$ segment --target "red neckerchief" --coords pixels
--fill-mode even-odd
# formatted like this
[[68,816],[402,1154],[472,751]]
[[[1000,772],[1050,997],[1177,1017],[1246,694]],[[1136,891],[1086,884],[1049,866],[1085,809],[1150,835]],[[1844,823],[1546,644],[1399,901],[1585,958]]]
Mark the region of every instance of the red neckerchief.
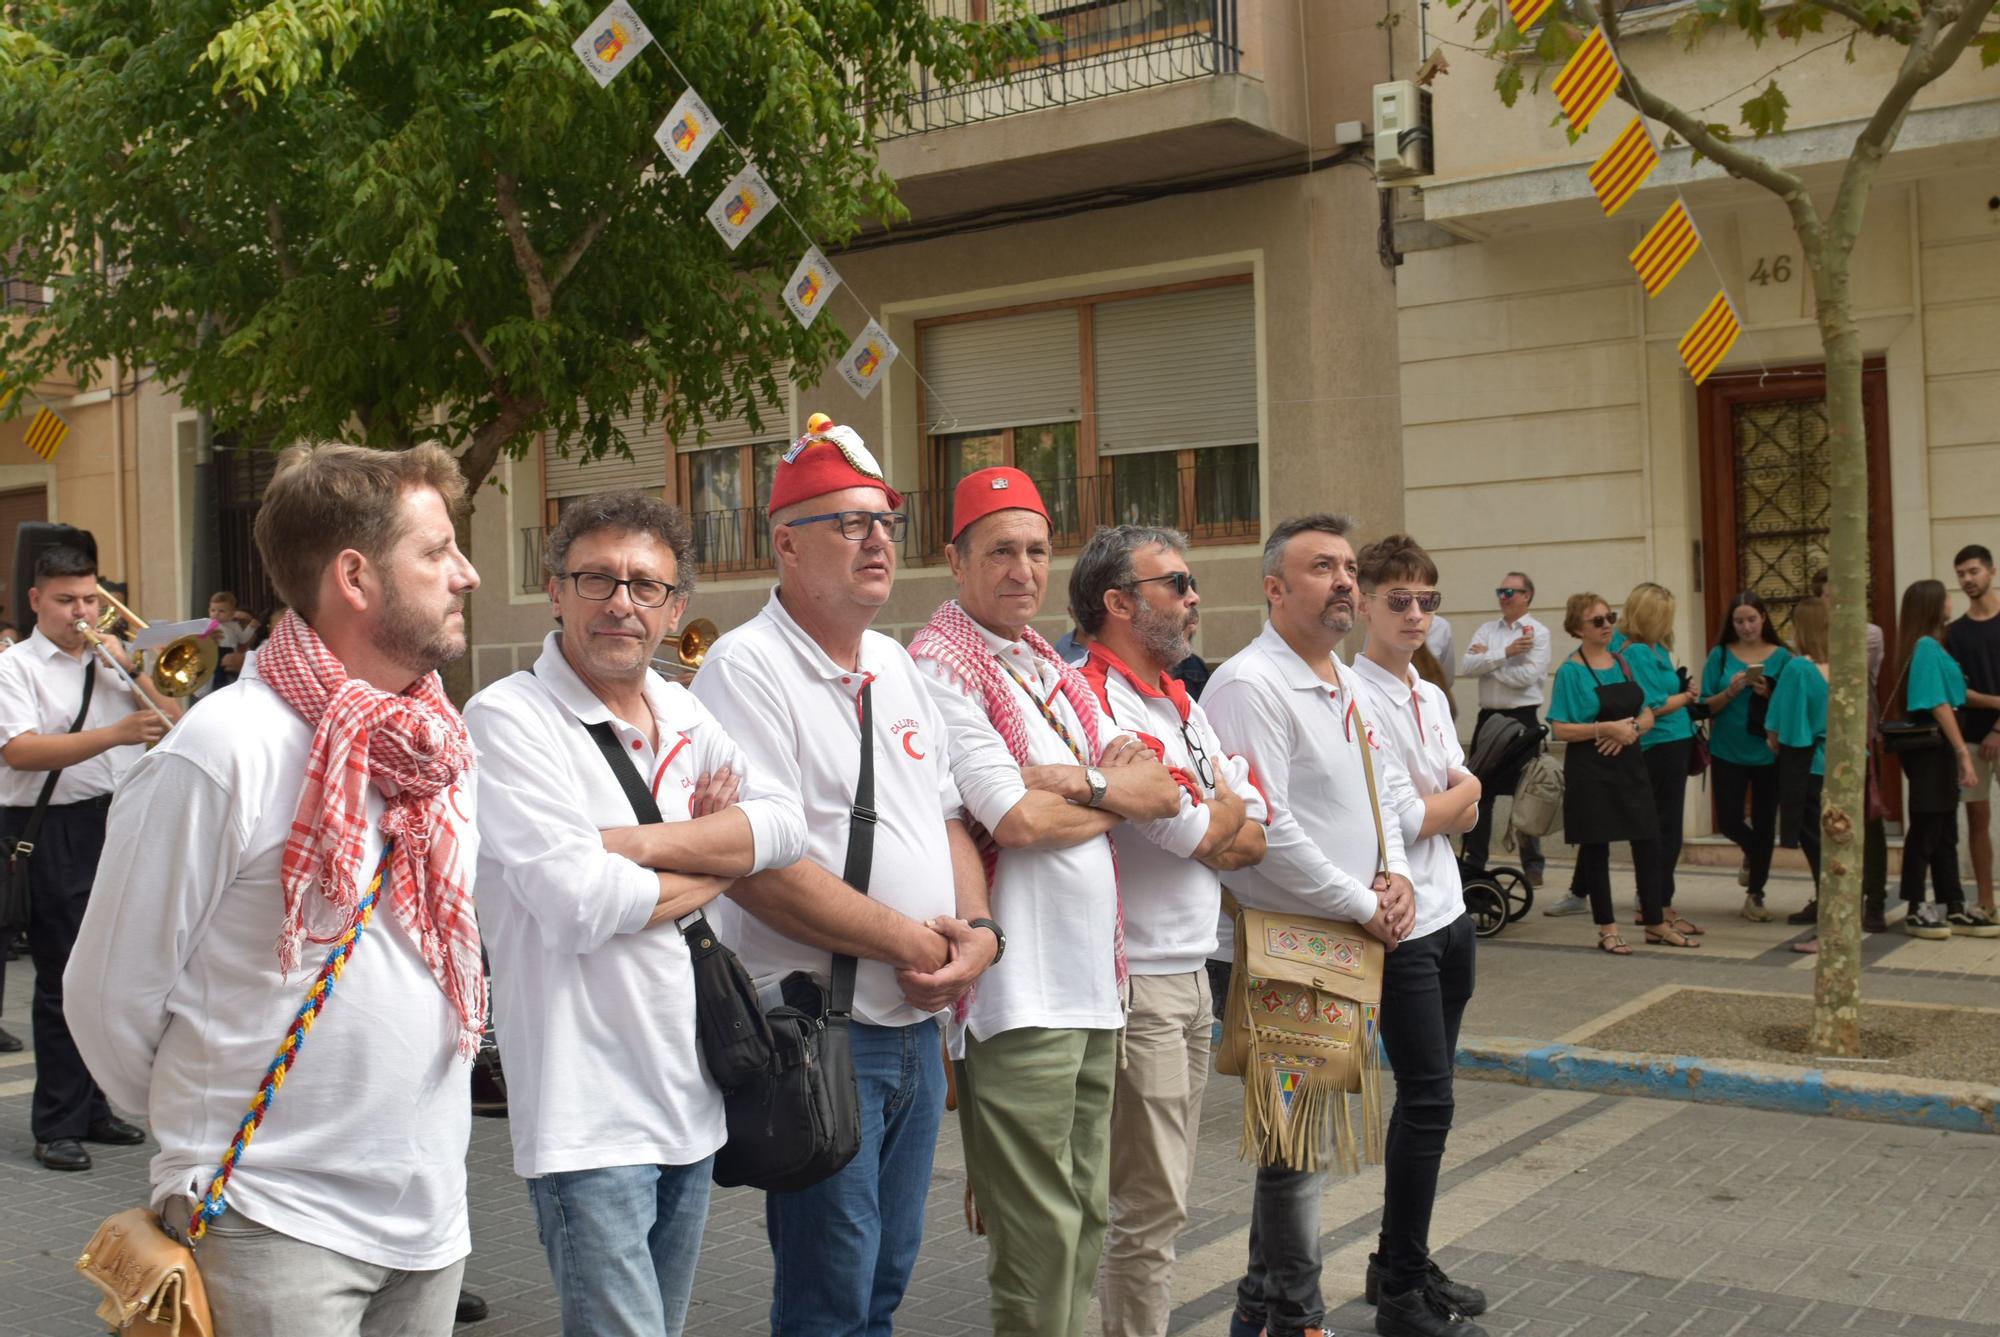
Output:
[[[1127,665],[1100,642],[1092,641],[1087,658],[1080,671],[1096,696],[1106,717],[1116,724],[1108,694],[1107,679],[1114,671],[1126,681],[1144,698],[1168,700],[1175,708],[1184,730],[1190,718],[1191,702],[1183,684],[1163,671],[1157,687],[1147,684]],[[1183,768],[1168,765],[1172,776],[1198,805],[1209,797],[1203,792],[1195,777]],[[1162,740],[1133,728],[1132,734],[1150,749],[1162,764],[1167,764]]]

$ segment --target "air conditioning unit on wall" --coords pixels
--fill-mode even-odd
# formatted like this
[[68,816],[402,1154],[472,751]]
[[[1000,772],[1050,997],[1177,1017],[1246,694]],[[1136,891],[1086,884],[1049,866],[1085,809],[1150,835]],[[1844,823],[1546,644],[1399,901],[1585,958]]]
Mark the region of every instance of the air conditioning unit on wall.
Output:
[[1378,180],[1386,183],[1430,175],[1434,170],[1431,91],[1408,80],[1377,84],[1373,90],[1374,156]]

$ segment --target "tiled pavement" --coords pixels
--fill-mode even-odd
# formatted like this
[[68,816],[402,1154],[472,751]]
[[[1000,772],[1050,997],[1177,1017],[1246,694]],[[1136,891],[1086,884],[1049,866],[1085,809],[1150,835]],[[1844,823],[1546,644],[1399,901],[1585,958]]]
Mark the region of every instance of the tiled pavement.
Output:
[[[1442,1264],[1490,1292],[1489,1330],[1512,1337],[1833,1337],[1837,1334],[2000,1337],[2000,1147],[1993,1139],[1738,1110],[1463,1082],[1432,1235]],[[27,1055],[0,1056],[0,1334],[51,1337],[95,1333],[88,1290],[68,1265],[96,1222],[140,1193],[147,1150],[97,1148],[98,1169],[78,1176],[43,1172],[30,1158]],[[1625,961],[1507,933],[1482,947],[1480,988],[1468,1032],[1556,1037],[1663,981],[1808,990],[1811,978],[1769,950],[1695,960],[1646,952]],[[475,1241],[467,1282],[492,1302],[493,1318],[464,1332],[482,1337],[557,1333],[551,1289],[523,1189],[511,1172],[504,1122],[476,1119],[470,1169]],[[1251,1176],[1236,1156],[1240,1088],[1221,1078],[1211,1083],[1189,1229],[1182,1243],[1174,1333],[1222,1334],[1243,1254]],[[986,1333],[984,1247],[963,1231],[961,1154],[948,1117],[930,1205],[931,1228],[898,1329],[922,1337]],[[704,1243],[689,1333],[711,1337],[762,1332],[771,1276],[756,1194],[718,1192]],[[1330,1183],[1323,1205],[1330,1324],[1342,1334],[1373,1331],[1358,1288],[1379,1216],[1380,1170]],[[1996,1003],[1990,975],[1888,967],[1868,972],[1873,996]],[[29,970],[21,963],[9,972],[4,1025],[23,1031]],[[1780,952],[1788,932],[1775,925],[1759,929]],[[1697,887],[1682,898],[1723,901]]]

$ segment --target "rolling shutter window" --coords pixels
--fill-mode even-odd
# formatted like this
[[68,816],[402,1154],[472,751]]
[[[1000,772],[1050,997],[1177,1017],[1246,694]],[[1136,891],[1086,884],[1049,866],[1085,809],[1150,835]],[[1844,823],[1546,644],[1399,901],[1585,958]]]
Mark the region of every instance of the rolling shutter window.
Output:
[[924,331],[923,374],[928,384],[925,399],[926,433],[957,433],[1080,420],[1082,403],[1078,316],[1074,308],[935,326]]
[[1097,448],[1100,455],[1160,449],[1254,444],[1259,440],[1255,310],[1253,285],[1244,283],[1097,305],[1094,318]]
[[566,443],[573,453],[564,456],[555,442],[545,439],[545,471],[546,497],[553,498],[587,495],[631,488],[658,492],[667,486],[667,447],[663,422],[643,423],[635,400],[632,411],[613,420],[631,452],[630,460],[613,450],[593,460],[582,457],[581,438]]
[[[789,441],[794,434],[792,427],[796,391],[790,378],[791,365],[788,361],[779,364],[774,373],[780,394],[776,401],[767,399],[753,382],[752,393],[756,396],[760,427],[752,429],[747,405],[731,416],[703,420],[698,426],[691,424],[677,443],[682,452],[766,442]],[[733,382],[737,367],[733,363],[724,373],[725,385]]]

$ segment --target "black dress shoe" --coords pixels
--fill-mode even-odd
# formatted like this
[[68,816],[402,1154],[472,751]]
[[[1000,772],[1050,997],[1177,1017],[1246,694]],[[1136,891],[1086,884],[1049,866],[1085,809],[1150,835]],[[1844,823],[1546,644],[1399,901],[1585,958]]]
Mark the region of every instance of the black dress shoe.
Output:
[[24,1047],[23,1043],[20,1039],[4,1029],[0,1029],[0,1053],[21,1051]]
[[[1452,1281],[1433,1260],[1427,1263],[1427,1279],[1430,1285],[1460,1312],[1469,1317],[1477,1317],[1486,1311],[1488,1302],[1483,1292],[1476,1287]],[[1364,1298],[1369,1305],[1379,1304],[1380,1284],[1379,1255],[1370,1253],[1365,1281]]]
[[76,1138],[59,1138],[46,1143],[35,1143],[35,1159],[48,1169],[66,1171],[89,1170],[92,1166],[91,1157]]
[[461,1324],[475,1323],[486,1319],[489,1314],[488,1304],[483,1298],[474,1293],[462,1290],[458,1299],[455,1316],[455,1322]]
[[1810,925],[1818,923],[1817,904],[1816,899],[1807,903],[1801,910],[1794,912],[1787,916],[1786,922],[1791,925]]
[[1490,1337],[1489,1332],[1448,1301],[1434,1283],[1427,1281],[1414,1289],[1395,1295],[1381,1295],[1377,1306],[1375,1331],[1383,1337]]
[[112,1116],[92,1122],[84,1136],[84,1140],[109,1145],[123,1146],[140,1145],[145,1141],[145,1133],[141,1128]]

